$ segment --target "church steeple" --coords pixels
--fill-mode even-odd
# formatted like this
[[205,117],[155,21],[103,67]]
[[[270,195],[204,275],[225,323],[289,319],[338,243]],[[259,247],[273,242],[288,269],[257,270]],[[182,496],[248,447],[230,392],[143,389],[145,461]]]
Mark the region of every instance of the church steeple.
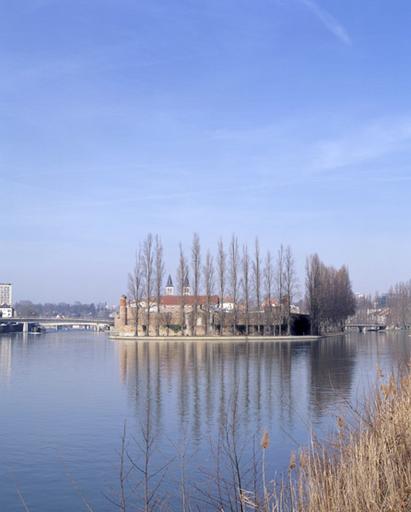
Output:
[[170,274],[168,277],[168,279],[166,284],[165,293],[165,294],[171,296],[169,295],[174,295],[174,287],[173,282]]
[[184,281],[183,291],[183,295],[191,295],[191,288],[189,282],[188,276],[186,274]]

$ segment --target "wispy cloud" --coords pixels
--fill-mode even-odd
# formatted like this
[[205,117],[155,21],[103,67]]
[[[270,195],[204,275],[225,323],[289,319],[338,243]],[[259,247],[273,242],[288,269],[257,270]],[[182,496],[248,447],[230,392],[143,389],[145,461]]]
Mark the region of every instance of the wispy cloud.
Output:
[[374,161],[387,155],[411,149],[411,117],[404,117],[396,119],[383,119],[375,121],[353,130],[346,134],[338,138],[320,141],[313,146],[311,150],[312,154],[311,169],[317,171],[327,171],[350,166],[357,165],[370,161]]
[[[362,172],[371,165],[374,173],[372,178],[386,179],[392,181],[409,181],[404,179],[405,170],[402,166],[405,158],[411,151],[411,113],[405,113],[400,116],[388,116],[371,119],[355,119],[350,122],[340,122],[333,135],[327,133],[328,126],[325,118],[309,121],[302,131],[296,119],[292,123],[283,122],[240,129],[219,129],[210,134],[213,140],[221,141],[233,152],[241,146],[247,156],[247,166],[253,168],[253,177],[264,183],[265,190],[270,187],[270,183],[291,185],[289,175],[295,178],[297,184],[304,180],[311,182],[313,179],[335,181],[352,179],[352,173]],[[393,173],[396,168],[399,174],[393,179]],[[387,159],[390,163],[390,170],[387,170]],[[307,132],[311,129],[312,133],[308,137]]]
[[350,36],[347,31],[335,17],[321,7],[313,0],[300,0],[321,22],[329,32],[330,32],[345,45],[351,45],[352,41]]

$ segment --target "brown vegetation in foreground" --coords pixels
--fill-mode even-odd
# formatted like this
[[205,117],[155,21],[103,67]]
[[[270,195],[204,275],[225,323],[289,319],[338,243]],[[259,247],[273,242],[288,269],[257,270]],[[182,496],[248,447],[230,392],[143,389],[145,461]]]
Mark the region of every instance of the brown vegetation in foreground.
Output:
[[[338,418],[338,433],[331,443],[318,445],[314,443],[310,449],[301,451],[298,457],[291,456],[289,468],[289,481],[275,486],[275,490],[270,493],[266,488],[264,498],[259,503],[249,495],[244,496],[244,510],[251,509],[268,512],[411,512],[411,374],[409,370],[399,377],[391,376],[386,384],[379,375],[379,386],[374,395],[368,402],[364,413],[359,416],[357,425],[348,427],[342,418]],[[262,443],[263,450],[268,445],[265,437]]]

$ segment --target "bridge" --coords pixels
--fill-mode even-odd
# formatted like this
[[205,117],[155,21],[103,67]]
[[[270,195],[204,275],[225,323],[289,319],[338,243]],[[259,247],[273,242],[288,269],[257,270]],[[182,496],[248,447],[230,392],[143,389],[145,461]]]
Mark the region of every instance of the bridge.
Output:
[[353,323],[346,323],[345,328],[346,331],[353,330],[357,330],[361,333],[368,331],[382,331],[386,329],[386,324],[376,322],[372,323],[368,322],[357,322]]
[[81,328],[98,331],[102,331],[107,330],[114,325],[114,319],[69,318],[21,318],[15,317],[13,318],[0,318],[0,323],[5,324],[15,323],[23,325],[23,332],[29,332],[29,326],[33,324],[45,328],[60,329],[65,327],[68,328]]

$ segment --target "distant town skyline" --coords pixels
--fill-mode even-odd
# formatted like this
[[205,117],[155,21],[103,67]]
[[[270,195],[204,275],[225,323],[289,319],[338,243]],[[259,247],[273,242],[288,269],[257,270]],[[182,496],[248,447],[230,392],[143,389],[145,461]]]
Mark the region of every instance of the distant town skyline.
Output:
[[1,107],[0,142],[0,230],[1,249],[0,281],[13,283],[15,300],[116,303],[127,287],[127,273],[132,270],[137,244],[149,231],[161,235],[170,267],[166,271],[175,274],[180,240],[188,253],[194,231],[200,234],[202,246],[215,251],[219,235],[228,241],[234,231],[242,243],[260,237],[263,251],[270,248],[274,254],[281,243],[292,246],[303,291],[305,258],[316,251],[328,265],[349,267],[355,292],[385,292],[391,284],[411,278],[409,259],[411,252],[410,220],[411,150],[411,72],[409,68],[411,5],[407,2],[308,0],[241,2],[231,0],[200,2],[110,0],[81,2],[34,0],[28,3],[12,2],[3,5],[0,20]]

